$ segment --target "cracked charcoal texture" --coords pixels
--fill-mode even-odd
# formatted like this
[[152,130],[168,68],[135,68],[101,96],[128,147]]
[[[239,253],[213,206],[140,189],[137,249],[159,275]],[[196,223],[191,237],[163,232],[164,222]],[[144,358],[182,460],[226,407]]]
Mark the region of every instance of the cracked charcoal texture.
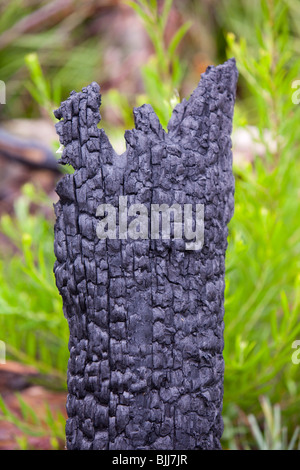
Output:
[[[103,129],[99,129],[100,86],[94,82],[79,93],[73,92],[55,113],[57,120],[56,129],[64,148],[60,163],[72,165],[76,172],[64,176],[56,186],[60,201],[56,204],[55,245],[56,262],[54,268],[57,286],[63,300],[63,309],[70,328],[68,375],[67,421],[66,428],[67,448],[73,450],[221,449],[220,440],[223,431],[222,410],[224,362],[223,358],[224,266],[227,243],[227,225],[233,214],[234,202],[234,180],[232,172],[231,134],[237,75],[234,58],[221,65],[208,68],[188,101],[184,99],[174,110],[166,132],[149,104],[134,109],[135,129],[125,132],[126,150],[121,156],[115,153]],[[187,251],[184,240],[150,240],[135,240],[99,240],[96,234],[97,222],[96,211],[99,204],[109,203],[118,209],[119,195],[128,195],[128,206],[134,203],[145,203],[150,215],[150,204],[204,204],[204,247],[199,251]]]

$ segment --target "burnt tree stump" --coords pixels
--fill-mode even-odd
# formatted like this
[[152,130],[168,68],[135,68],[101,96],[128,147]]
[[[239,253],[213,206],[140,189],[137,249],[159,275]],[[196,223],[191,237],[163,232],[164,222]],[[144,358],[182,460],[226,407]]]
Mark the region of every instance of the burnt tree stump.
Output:
[[[237,75],[234,58],[221,65],[208,68],[188,101],[183,100],[174,110],[166,133],[150,104],[134,109],[135,129],[125,132],[127,148],[124,154],[116,155],[103,129],[99,129],[100,87],[94,82],[79,93],[73,92],[55,113],[57,120],[56,129],[64,148],[60,163],[74,166],[74,174],[64,176],[56,187],[60,200],[56,205],[55,252],[57,259],[54,268],[57,286],[62,297],[64,312],[70,328],[66,435],[68,449],[185,449],[219,449],[223,426],[221,414],[223,393],[223,336],[225,251],[227,247],[227,225],[233,214],[234,202],[234,180],[232,172],[231,134]],[[120,195],[127,196],[128,204],[141,203],[151,212],[151,204],[204,204],[204,243],[202,249],[187,250],[184,239],[152,239],[149,226],[148,239],[115,238],[98,239],[97,232],[99,218],[96,214],[98,206],[105,203],[118,207]]]

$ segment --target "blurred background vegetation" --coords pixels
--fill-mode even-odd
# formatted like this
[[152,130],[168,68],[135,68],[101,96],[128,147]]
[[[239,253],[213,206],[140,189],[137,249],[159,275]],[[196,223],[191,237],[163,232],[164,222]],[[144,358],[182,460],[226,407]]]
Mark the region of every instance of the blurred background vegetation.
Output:
[[[132,107],[146,102],[151,104],[165,127],[175,104],[191,93],[208,65],[220,63],[234,55],[240,73],[234,121],[233,138],[234,171],[236,180],[235,214],[230,224],[226,265],[225,320],[225,385],[223,414],[225,427],[222,443],[225,449],[291,449],[299,447],[300,366],[292,362],[293,342],[300,338],[300,229],[299,138],[300,106],[292,103],[293,81],[300,79],[300,13],[297,0],[185,0],[142,0],[136,1],[112,0],[68,1],[2,0],[0,8],[0,79],[6,83],[7,102],[0,109],[0,337],[6,343],[8,364],[0,366],[0,448],[64,448],[64,423],[65,381],[68,356],[68,330],[53,277],[53,204],[56,200],[54,186],[60,176],[58,170],[46,165],[42,149],[38,167],[33,167],[29,153],[19,156],[20,144],[13,144],[12,158],[7,158],[6,146],[13,134],[46,144],[54,160],[59,144],[53,128],[53,111],[72,89],[79,90],[93,80],[99,82],[102,91],[101,122],[117,151],[124,151],[124,130],[133,127]],[[7,133],[1,140],[1,129]]]

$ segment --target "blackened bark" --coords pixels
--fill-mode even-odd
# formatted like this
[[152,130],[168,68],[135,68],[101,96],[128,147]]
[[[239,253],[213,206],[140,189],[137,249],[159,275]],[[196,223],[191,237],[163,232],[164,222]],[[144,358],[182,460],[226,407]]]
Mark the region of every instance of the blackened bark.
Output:
[[[234,178],[232,174],[231,133],[237,76],[235,61],[231,59],[221,66],[208,68],[188,101],[184,100],[175,108],[166,134],[150,104],[134,109],[135,129],[126,132],[127,151],[120,157],[116,154],[103,130],[98,128],[100,99],[99,86],[94,82],[78,94],[73,92],[54,114],[61,121],[55,125],[61,142],[65,147],[60,163],[74,166],[74,174],[65,176],[56,186],[60,201],[56,204],[55,251],[57,259],[54,269],[58,288],[63,298],[64,312],[70,327],[67,410],[69,418],[66,425],[67,449],[219,449],[223,425],[221,414],[223,393],[224,263],[227,240],[227,225],[233,213]],[[150,211],[150,204],[204,204],[205,224],[204,246],[201,251],[187,251],[183,240],[150,240],[124,240],[98,240],[96,233],[97,219],[96,211],[99,204],[109,203],[118,208],[119,195],[128,195],[128,204],[143,203]]]

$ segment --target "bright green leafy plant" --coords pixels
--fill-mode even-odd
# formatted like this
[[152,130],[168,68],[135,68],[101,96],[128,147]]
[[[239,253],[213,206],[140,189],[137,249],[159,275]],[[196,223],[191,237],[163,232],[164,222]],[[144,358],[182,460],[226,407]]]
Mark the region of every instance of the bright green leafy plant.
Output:
[[[299,312],[300,308],[300,283],[299,270],[300,234],[298,221],[300,217],[299,190],[299,142],[296,136],[297,124],[300,120],[300,108],[293,104],[291,84],[300,69],[300,58],[291,54],[293,39],[290,33],[289,10],[280,1],[261,1],[256,39],[252,36],[249,43],[244,39],[237,40],[232,33],[228,35],[229,56],[236,56],[242,84],[248,87],[250,94],[243,109],[243,121],[257,127],[259,143],[265,147],[265,156],[253,155],[253,161],[242,168],[235,167],[236,180],[235,215],[230,225],[229,244],[227,255],[227,264],[225,306],[225,358],[224,413],[228,415],[233,403],[240,412],[259,413],[259,396],[265,393],[273,403],[279,403],[292,429],[298,423],[294,411],[299,404],[298,386],[300,375],[300,370],[291,360],[293,341],[300,338]],[[243,104],[238,101],[236,116],[240,117],[239,109]],[[235,120],[235,128],[241,123]]]
[[[0,220],[0,229],[10,242],[9,247],[5,250],[10,252],[9,257],[1,252],[0,265],[0,324],[1,338],[6,344],[8,356],[36,366],[41,372],[55,376],[63,387],[65,382],[65,373],[68,355],[67,344],[68,332],[67,323],[62,314],[62,304],[55,285],[53,270],[54,259],[53,246],[53,219],[51,203],[46,195],[30,185],[26,185],[23,190],[23,194],[17,201],[15,205],[15,216],[3,215]],[[30,208],[33,202],[41,205],[37,213],[30,213]]]
[[147,64],[142,69],[146,96],[160,119],[162,125],[166,127],[171,115],[172,110],[179,100],[178,89],[183,77],[184,69],[183,65],[180,61],[176,51],[181,41],[191,26],[191,22],[185,22],[176,32],[167,45],[164,37],[169,15],[174,0],[165,0],[160,13],[157,0],[148,1],[144,0],[135,1],[129,0],[127,2],[137,13],[141,19],[153,45],[154,53]]
[[17,427],[23,434],[23,435],[17,437],[16,440],[17,448],[21,450],[26,450],[33,449],[29,442],[29,437],[44,438],[48,439],[53,450],[64,449],[65,433],[65,417],[60,412],[56,412],[54,417],[48,405],[46,408],[46,415],[41,419],[36,413],[33,408],[28,405],[23,399],[20,394],[16,394],[17,399],[20,409],[20,417],[8,408],[1,396],[0,397],[0,422],[6,421]]

